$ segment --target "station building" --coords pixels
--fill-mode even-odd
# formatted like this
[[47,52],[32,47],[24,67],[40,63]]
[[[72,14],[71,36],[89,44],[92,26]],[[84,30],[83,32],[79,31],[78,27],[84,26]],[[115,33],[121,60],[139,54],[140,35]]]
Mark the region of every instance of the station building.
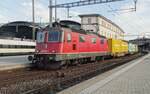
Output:
[[0,28],[3,24],[5,23],[0,23]]
[[[15,38],[28,39],[32,39],[33,29],[32,30],[33,26],[32,22],[20,21],[14,21],[16,22],[12,22],[4,24],[0,26],[0,38]],[[36,35],[37,31],[38,31],[42,28],[37,24],[35,26],[35,38],[36,40]]]
[[96,32],[103,36],[107,37],[105,38],[121,39],[123,40],[124,38],[124,31],[117,25],[110,20],[103,16],[99,14],[87,14],[83,15],[79,15],[81,19],[81,25],[82,29],[93,32]]

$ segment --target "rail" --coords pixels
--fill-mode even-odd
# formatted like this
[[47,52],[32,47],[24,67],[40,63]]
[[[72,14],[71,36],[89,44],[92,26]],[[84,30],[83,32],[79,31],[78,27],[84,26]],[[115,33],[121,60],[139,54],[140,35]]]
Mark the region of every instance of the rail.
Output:
[[74,85],[83,81],[89,79],[106,71],[123,64],[136,58],[141,56],[141,54],[137,54],[133,55],[129,55],[124,57],[107,60],[103,61],[87,63],[88,64],[83,64],[76,66],[71,66],[67,68],[64,68],[60,70],[54,70],[46,71],[33,69],[29,69],[21,71],[16,71],[8,73],[4,72],[0,73],[0,82],[1,80],[0,87],[0,94],[47,94],[51,93],[53,94],[64,89]]

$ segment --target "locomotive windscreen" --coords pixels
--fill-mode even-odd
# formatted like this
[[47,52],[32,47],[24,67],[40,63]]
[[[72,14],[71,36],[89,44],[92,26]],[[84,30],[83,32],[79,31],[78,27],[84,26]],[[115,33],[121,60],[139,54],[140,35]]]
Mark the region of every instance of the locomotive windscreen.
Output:
[[49,32],[48,33],[48,41],[51,42],[55,42],[59,41],[60,37],[60,32],[56,31],[51,31]]
[[37,35],[37,42],[40,43],[44,42],[45,36],[45,32],[38,32]]

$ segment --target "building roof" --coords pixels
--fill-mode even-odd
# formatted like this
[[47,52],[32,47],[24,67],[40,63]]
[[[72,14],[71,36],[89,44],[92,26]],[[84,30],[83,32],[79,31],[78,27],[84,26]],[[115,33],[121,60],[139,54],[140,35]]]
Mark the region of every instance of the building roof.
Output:
[[[33,23],[32,22],[20,21],[17,21],[13,22],[7,23],[1,26],[0,29],[0,37],[3,38],[11,37],[12,38],[21,38],[28,39],[32,39],[33,29],[32,31]],[[35,35],[37,31],[41,29],[41,27],[37,24],[35,24],[35,31],[36,29],[35,33]]]
[[[59,25],[63,27],[72,28],[70,29],[80,30],[81,28],[81,24],[75,21],[67,20],[62,20],[58,22],[53,22],[53,27],[55,27],[55,25]],[[45,29],[48,29],[49,27],[49,25],[47,25]]]
[[[18,26],[16,25],[20,26],[24,26],[33,27],[33,23],[32,22],[20,21],[17,21],[8,23],[2,25],[1,27],[8,26]],[[35,24],[35,28],[42,28],[37,24]]]
[[3,24],[5,23],[0,23],[0,28]]
[[107,18],[99,14],[82,14],[84,15],[79,15],[79,17],[99,17],[107,21],[112,24],[118,28],[124,33],[123,29],[119,27],[119,26]]

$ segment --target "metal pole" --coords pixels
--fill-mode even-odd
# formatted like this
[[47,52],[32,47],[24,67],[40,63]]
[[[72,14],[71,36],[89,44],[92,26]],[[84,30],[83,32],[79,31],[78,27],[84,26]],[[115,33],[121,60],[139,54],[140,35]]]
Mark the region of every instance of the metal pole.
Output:
[[57,0],[55,0],[55,23],[57,20],[57,9],[56,4],[57,6]]
[[32,15],[33,25],[32,38],[34,42],[35,40],[35,11],[34,0],[32,0]]
[[135,12],[137,9],[137,0],[134,0],[135,6]]
[[70,18],[70,14],[69,16],[70,12],[69,7],[67,9],[67,17]]
[[20,26],[16,25],[16,31],[18,34],[18,27]]
[[53,11],[52,4],[52,0],[49,0],[49,31],[52,26],[52,14],[53,16],[52,12],[53,13],[52,9]]

